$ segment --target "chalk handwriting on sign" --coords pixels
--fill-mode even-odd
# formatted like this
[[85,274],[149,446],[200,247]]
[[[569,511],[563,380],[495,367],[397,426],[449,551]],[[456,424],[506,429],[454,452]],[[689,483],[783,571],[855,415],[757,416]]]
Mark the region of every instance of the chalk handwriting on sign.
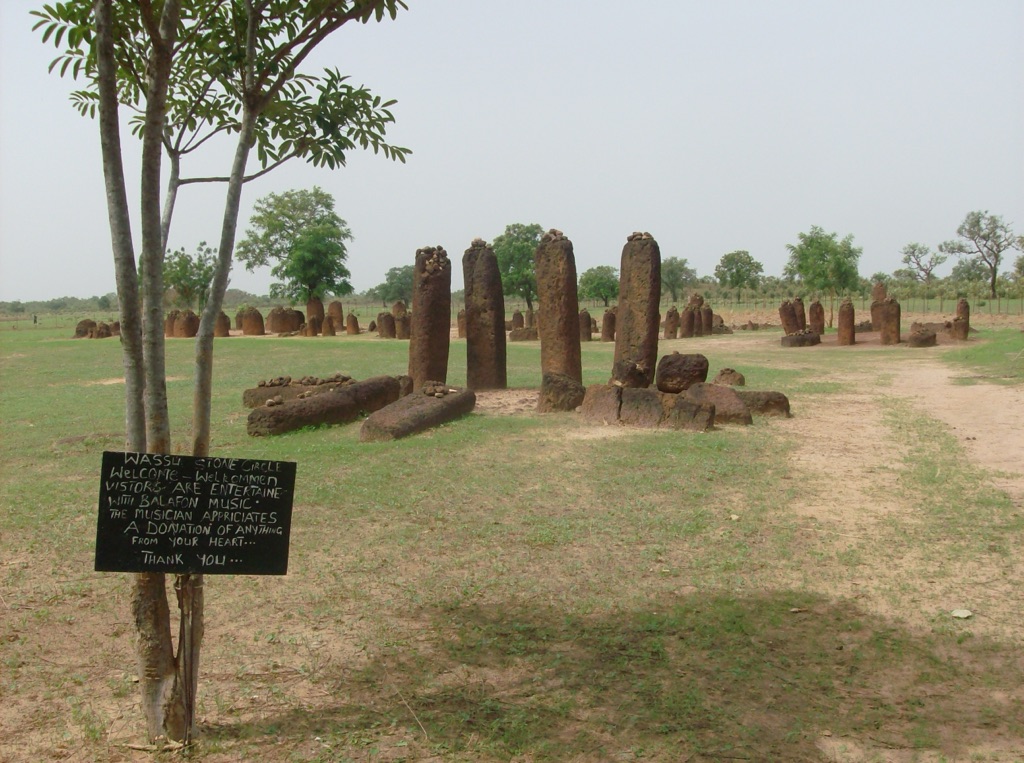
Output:
[[231,574],[286,574],[296,466],[293,462],[104,451],[100,486],[95,571]]

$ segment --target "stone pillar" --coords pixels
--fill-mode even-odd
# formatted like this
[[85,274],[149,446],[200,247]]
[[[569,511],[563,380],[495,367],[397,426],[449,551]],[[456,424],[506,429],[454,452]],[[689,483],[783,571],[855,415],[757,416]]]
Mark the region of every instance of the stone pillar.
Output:
[[956,340],[967,340],[969,335],[970,325],[970,309],[968,301],[964,298],[960,298],[957,303],[955,317],[952,323],[951,334]]
[[336,336],[336,332],[334,319],[328,311],[321,326],[321,336]]
[[304,335],[312,337],[319,335],[321,328],[321,319],[314,315],[307,319],[304,325]]
[[306,308],[306,320],[307,324],[311,323],[313,318],[317,318],[317,327],[321,326],[325,316],[325,312],[323,302],[319,297],[313,296],[307,301]]
[[814,299],[809,307],[808,314],[808,325],[811,331],[820,335],[825,334],[825,318],[824,309],[819,299]]
[[611,382],[621,386],[647,388],[654,380],[656,370],[659,326],[659,305],[661,293],[661,260],[659,246],[650,234],[635,232],[628,237],[621,256],[619,298],[616,322],[616,342]]
[[213,336],[216,338],[230,337],[231,322],[227,314],[221,311],[215,321]]
[[395,338],[402,340],[409,340],[411,336],[411,314],[406,312],[393,319],[395,328]]
[[467,337],[467,318],[465,309],[460,309],[457,315],[457,338],[464,339]]
[[679,334],[680,338],[692,338],[695,334],[695,327],[697,310],[691,305],[687,305],[680,314],[680,323]]
[[601,342],[615,342],[615,336],[616,314],[617,308],[613,307],[605,310],[602,317],[601,334]]
[[241,312],[242,333],[246,336],[263,336],[265,333],[265,325],[262,315],[259,310],[253,307],[249,307]]
[[[538,331],[541,344],[541,362],[542,374],[561,374],[582,385],[582,377],[576,271],[572,242],[559,231],[551,228],[541,239],[535,253],[535,269],[540,313]],[[527,329],[531,326],[532,312],[527,312]]]
[[894,345],[900,343],[901,311],[899,302],[888,296],[884,301],[876,304],[880,305],[879,313],[880,321],[880,340],[882,345]]
[[360,332],[360,328],[357,317],[353,312],[349,312],[346,318],[345,326],[347,335],[358,335]]
[[781,323],[785,335],[796,334],[799,330],[799,325],[793,302],[789,300],[785,300],[780,306],[779,313]]
[[336,300],[329,303],[327,307],[327,317],[331,318],[335,331],[340,330],[345,324],[345,315],[342,303]]
[[378,318],[378,334],[381,338],[392,339],[396,339],[396,323],[395,319],[391,313],[381,313]]
[[396,320],[408,313],[408,309],[406,304],[400,300],[392,304],[391,313]]
[[709,336],[713,334],[714,318],[713,310],[710,305],[704,304],[700,309],[703,333]]
[[883,282],[877,282],[873,285],[871,294],[872,300],[870,311],[871,327],[872,331],[881,331],[881,318],[882,304],[887,298],[887,289]]
[[805,307],[801,297],[795,297],[792,301],[798,331],[804,331],[807,327],[807,323]]
[[579,338],[581,342],[588,342],[592,341],[592,320],[588,310],[584,308],[579,311]]
[[460,311],[464,316],[467,358],[467,387],[472,390],[507,389],[507,365],[504,297],[497,260],[491,248],[482,239],[475,239],[463,256],[465,311]]
[[418,391],[426,381],[446,382],[451,328],[451,264],[444,249],[439,246],[419,249],[416,253],[414,272],[411,331],[409,353],[409,375],[413,381],[413,392]]
[[664,339],[674,339],[678,338],[680,323],[680,317],[676,306],[672,306],[666,313],[664,328]]
[[520,310],[516,309],[513,313],[511,320],[511,325],[512,329],[520,329],[525,327],[525,320],[523,314]]
[[853,304],[850,298],[845,298],[841,304],[838,313],[838,336],[837,341],[839,346],[848,346],[856,343],[855,336],[855,313]]

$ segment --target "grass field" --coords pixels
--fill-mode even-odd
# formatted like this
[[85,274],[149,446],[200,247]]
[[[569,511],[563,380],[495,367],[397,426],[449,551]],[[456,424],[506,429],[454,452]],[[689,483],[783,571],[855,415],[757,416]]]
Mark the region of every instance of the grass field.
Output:
[[[257,439],[246,436],[242,390],[272,376],[404,374],[408,345],[371,336],[326,338],[233,338],[216,341],[212,454],[298,462],[289,573],[286,577],[206,577],[207,623],[201,670],[197,745],[187,753],[142,753],[127,746],[146,741],[137,696],[127,576],[92,572],[100,454],[123,447],[123,390],[118,340],[71,340],[68,327],[0,331],[0,760],[401,761],[1024,760],[1024,659],[1022,653],[1024,507],[1005,479],[968,457],[961,437],[898,389],[899,368],[925,357],[903,347],[781,351],[777,333],[664,342],[662,349],[708,354],[712,373],[727,365],[743,372],[751,389],[776,389],[789,395],[795,416],[697,434],[590,427],[573,414],[474,415],[426,434],[393,443],[359,443],[358,424]],[[955,368],[956,382],[1010,394],[1024,384],[1024,334],[1003,329],[983,332],[964,347],[927,349],[928,361]],[[174,451],[183,452],[189,440],[192,342],[168,341],[167,359]],[[807,460],[809,424],[820,414],[826,442],[829,410],[874,427],[825,467]],[[539,386],[539,344],[509,345],[509,386]],[[596,342],[583,345],[584,383],[607,381],[613,347]],[[465,382],[465,342],[453,341],[448,382]],[[970,620],[952,619],[948,612],[969,603],[977,612]]]

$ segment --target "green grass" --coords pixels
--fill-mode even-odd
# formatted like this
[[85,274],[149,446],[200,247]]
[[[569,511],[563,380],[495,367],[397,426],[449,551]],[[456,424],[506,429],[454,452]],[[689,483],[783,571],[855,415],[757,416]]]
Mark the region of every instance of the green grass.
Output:
[[[407,344],[362,337],[217,340],[212,453],[299,462],[288,576],[207,578],[207,632],[201,667],[198,760],[473,760],[817,760],[822,731],[880,748],[935,751],[961,758],[979,738],[1023,739],[1019,645],[931,611],[884,616],[868,605],[893,567],[912,585],[918,573],[973,587],[957,576],[960,560],[995,560],[1017,581],[1016,549],[1024,533],[1019,511],[932,421],[900,401],[885,401],[882,437],[895,438],[901,455],[891,492],[915,517],[881,524],[877,536],[841,547],[808,535],[797,511],[805,495],[789,460],[796,443],[785,420],[700,433],[594,430],[572,414],[469,417],[413,438],[391,443],[359,443],[357,426],[302,430],[274,438],[249,438],[241,390],[271,376],[346,373],[358,378],[406,371]],[[122,373],[118,341],[69,340],[67,327],[0,331],[0,691],[6,710],[0,757],[33,760],[32,744],[94,760],[124,760],[123,743],[143,741],[135,695],[132,628],[125,577],[91,572],[100,452],[123,447],[123,385],[102,383]],[[709,355],[712,374],[725,365],[745,373],[750,389],[780,389],[798,405],[862,389],[847,374],[909,356],[885,351],[786,353],[767,335],[762,346],[720,337],[674,345]],[[192,343],[168,342],[168,375],[174,450],[186,451],[190,416]],[[539,345],[509,345],[509,386],[529,388],[539,385]],[[606,382],[613,347],[596,342],[582,347],[586,383]],[[822,590],[851,577],[865,580],[865,603]],[[464,382],[464,342],[452,342],[449,382]],[[1009,332],[1004,346],[950,361],[978,366],[1013,348]]]
[[960,383],[975,383],[985,381],[1003,384],[1024,384],[1024,332],[1013,329],[1000,330],[984,330],[967,342],[945,352],[943,356],[946,361],[961,367],[970,374],[963,377]]

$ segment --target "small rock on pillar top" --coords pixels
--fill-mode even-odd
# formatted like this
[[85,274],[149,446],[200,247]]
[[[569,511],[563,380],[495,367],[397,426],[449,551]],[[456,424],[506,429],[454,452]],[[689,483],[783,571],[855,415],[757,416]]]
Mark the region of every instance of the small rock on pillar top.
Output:
[[672,306],[666,313],[664,325],[664,339],[674,339],[678,338],[680,323],[680,316],[676,306]]
[[808,326],[811,331],[820,335],[825,333],[825,319],[824,308],[817,298],[810,305],[808,311]]
[[[582,385],[582,374],[579,332],[579,313],[576,271],[572,242],[559,231],[551,228],[541,239],[535,253],[535,268],[539,306],[538,332],[541,343],[541,374],[561,374]],[[527,314],[527,328],[531,325],[532,312]]]
[[497,260],[491,248],[481,239],[475,239],[463,257],[465,307],[464,316],[467,353],[467,387],[472,390],[503,389],[507,388],[507,368],[506,339],[504,319],[505,311],[503,292]]
[[601,334],[601,342],[615,342],[616,307],[612,307],[605,310],[602,317]]
[[579,337],[581,342],[588,342],[592,341],[592,320],[588,310],[585,308],[580,310],[579,315]]
[[852,301],[847,297],[840,305],[838,313],[838,332],[837,343],[841,346],[848,346],[856,343],[855,336],[855,313]]
[[451,265],[446,252],[441,246],[417,249],[415,258],[409,356],[409,375],[413,381],[413,391],[418,391],[426,381],[446,382],[451,324]]
[[659,246],[650,234],[635,232],[628,237],[621,256],[619,300],[617,312],[615,351],[611,382],[622,386],[646,388],[654,381],[657,362],[659,323],[659,305],[661,293],[661,262]]
[[[880,330],[880,340],[882,345],[900,344],[901,310],[899,302],[892,298],[888,297],[883,301],[875,304],[879,305]],[[872,305],[873,310],[875,305]]]

